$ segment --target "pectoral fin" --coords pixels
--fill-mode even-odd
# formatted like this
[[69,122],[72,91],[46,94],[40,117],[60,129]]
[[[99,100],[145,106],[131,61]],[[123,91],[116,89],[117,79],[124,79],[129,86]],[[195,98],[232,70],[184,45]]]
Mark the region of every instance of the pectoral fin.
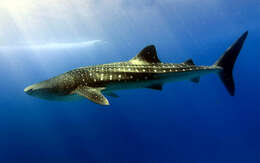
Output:
[[84,97],[90,100],[95,103],[102,105],[109,105],[109,101],[107,99],[101,92],[102,89],[93,88],[89,87],[87,87],[81,86],[83,87],[78,87],[74,92],[79,95]]

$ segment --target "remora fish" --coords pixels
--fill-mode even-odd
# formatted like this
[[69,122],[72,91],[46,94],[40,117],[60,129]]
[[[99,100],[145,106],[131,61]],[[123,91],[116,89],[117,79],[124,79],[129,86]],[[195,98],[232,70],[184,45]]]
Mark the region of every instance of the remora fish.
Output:
[[148,88],[158,90],[162,90],[162,86],[165,82],[184,80],[190,80],[193,82],[199,82],[200,76],[211,73],[217,73],[231,96],[233,96],[235,90],[232,72],[233,67],[237,57],[248,34],[247,30],[234,44],[230,46],[218,60],[212,66],[196,66],[191,59],[179,64],[171,63],[162,63],[158,58],[155,46],[151,45],[146,47],[133,58],[128,61],[78,68],[39,83],[26,87],[24,90],[27,94],[41,98],[51,100],[71,100],[80,97],[84,97],[98,104],[105,105],[109,105],[109,102],[103,94],[114,97],[118,97],[113,91],[121,89],[144,88]]

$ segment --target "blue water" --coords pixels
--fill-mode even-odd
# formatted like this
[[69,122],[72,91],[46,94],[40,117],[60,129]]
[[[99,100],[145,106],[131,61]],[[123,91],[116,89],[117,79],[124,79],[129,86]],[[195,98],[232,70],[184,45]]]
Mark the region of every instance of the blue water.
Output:
[[[80,163],[123,163],[127,162],[168,163],[254,163],[260,162],[260,77],[259,51],[260,39],[260,2],[256,0],[241,1],[243,0],[181,1],[177,0],[132,2],[120,0],[106,1],[63,0],[48,2],[41,2],[18,0],[13,3],[0,4],[0,72],[1,76],[0,85],[1,94],[0,107],[0,163],[7,163],[55,163],[59,162]],[[78,67],[120,61],[125,61],[133,57],[144,47],[149,44],[156,45],[159,58],[164,62],[182,62],[191,57],[196,64],[207,65],[214,63],[221,54],[247,29],[249,34],[234,68],[234,76],[236,87],[236,92],[234,97],[229,96],[223,85],[215,74],[203,76],[199,84],[187,81],[165,84],[162,91],[158,91],[145,89],[118,91],[119,98],[109,98],[111,106],[105,107],[97,105],[87,100],[75,102],[60,102],[46,101],[26,95],[22,90],[29,85]],[[95,43],[91,43],[85,47],[78,44],[93,40],[99,40]]]

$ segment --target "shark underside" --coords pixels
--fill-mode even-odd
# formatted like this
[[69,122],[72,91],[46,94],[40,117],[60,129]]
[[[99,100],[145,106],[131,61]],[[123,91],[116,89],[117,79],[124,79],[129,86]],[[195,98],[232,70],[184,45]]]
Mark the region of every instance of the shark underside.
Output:
[[109,102],[105,96],[119,97],[114,91],[122,89],[147,88],[158,90],[162,90],[163,84],[173,81],[188,80],[197,83],[199,82],[200,76],[211,73],[217,73],[232,97],[235,90],[232,74],[232,70],[236,59],[249,32],[245,32],[234,44],[230,46],[222,56],[216,62],[216,63],[210,66],[196,66],[191,59],[179,64],[169,63],[162,63],[157,56],[155,45],[151,45],[146,47],[132,59],[126,62],[121,62],[85,67],[78,68],[55,77],[27,87],[24,90],[27,94],[41,98],[51,100],[72,100],[84,97],[98,104],[105,105],[109,105]]

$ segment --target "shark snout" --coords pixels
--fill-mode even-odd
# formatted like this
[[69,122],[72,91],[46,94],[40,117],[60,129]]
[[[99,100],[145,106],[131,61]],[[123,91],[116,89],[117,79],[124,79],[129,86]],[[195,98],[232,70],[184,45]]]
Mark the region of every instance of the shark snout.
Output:
[[40,83],[33,84],[25,88],[24,91],[26,94],[33,96],[37,96],[42,95],[48,93],[50,89],[49,85],[44,82],[40,82]]
[[30,95],[33,93],[34,89],[34,85],[31,85],[27,87],[24,89],[24,92]]

